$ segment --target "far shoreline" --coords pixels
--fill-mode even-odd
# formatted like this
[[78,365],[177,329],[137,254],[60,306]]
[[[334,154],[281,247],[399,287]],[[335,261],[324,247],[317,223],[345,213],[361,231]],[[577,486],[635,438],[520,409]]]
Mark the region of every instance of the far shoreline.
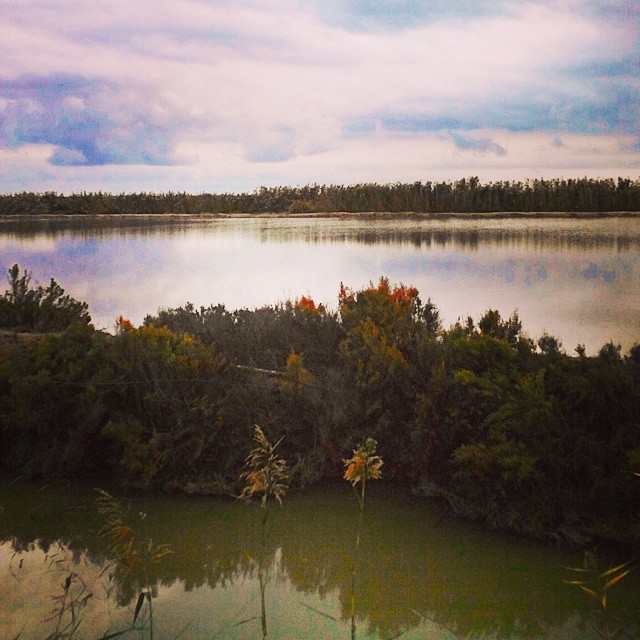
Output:
[[457,220],[466,219],[474,220],[491,219],[590,219],[617,218],[640,218],[640,211],[611,211],[604,212],[582,211],[549,211],[535,212],[507,211],[485,212],[407,212],[372,211],[364,212],[331,211],[321,212],[293,213],[289,212],[233,213],[202,213],[194,214],[172,213],[109,213],[105,214],[85,213],[17,214],[0,214],[0,221],[7,222],[30,221],[60,221],[73,219],[78,220],[99,220],[103,221],[124,219],[129,220],[135,219],[146,220],[150,219],[171,221],[183,220],[247,219],[251,218],[266,219],[340,219],[355,218],[369,220],[389,219],[444,220],[453,219]]

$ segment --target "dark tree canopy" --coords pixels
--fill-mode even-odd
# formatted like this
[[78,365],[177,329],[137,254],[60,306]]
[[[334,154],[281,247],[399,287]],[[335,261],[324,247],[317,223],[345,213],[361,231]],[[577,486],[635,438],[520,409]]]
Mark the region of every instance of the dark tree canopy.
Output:
[[587,212],[640,211],[640,179],[540,179],[521,181],[504,181],[481,183],[477,177],[451,182],[426,182],[379,184],[282,186],[258,189],[250,193],[159,193],[78,193],[65,196],[54,192],[0,195],[0,215],[95,214],[202,214],[253,213],[372,212],[461,213],[512,212]]

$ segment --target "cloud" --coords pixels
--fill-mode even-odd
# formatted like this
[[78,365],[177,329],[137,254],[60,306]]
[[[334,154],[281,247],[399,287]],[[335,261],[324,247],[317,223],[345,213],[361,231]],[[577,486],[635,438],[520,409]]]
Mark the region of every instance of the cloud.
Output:
[[402,30],[414,28],[418,25],[446,19],[474,19],[478,17],[508,12],[508,3],[499,0],[480,2],[473,0],[433,0],[426,2],[419,0],[347,0],[326,0],[321,3],[312,1],[303,2],[303,6],[317,15],[324,21],[352,31],[379,31]]
[[[48,162],[53,167],[156,166],[189,166],[186,176],[202,175],[204,158],[184,150],[220,149],[229,143],[238,155],[240,172],[255,164],[254,175],[273,164],[268,174],[285,178],[284,167],[298,161],[301,175],[307,158],[351,148],[350,141],[405,140],[409,158],[413,142],[431,132],[449,136],[459,151],[471,151],[487,160],[498,156],[509,159],[513,167],[526,162],[497,139],[502,131],[530,133],[547,131],[547,140],[567,133],[615,136],[639,135],[640,79],[637,30],[625,18],[625,2],[534,1],[529,2],[452,0],[427,3],[415,1],[275,0],[267,5],[262,0],[156,0],[152,11],[141,4],[123,0],[24,0],[21,4],[0,0],[3,21],[3,53],[0,59],[0,146],[9,149],[31,144],[51,148]],[[221,157],[208,173],[218,175],[230,161]],[[149,176],[136,168],[142,182]]]
[[471,151],[475,153],[493,153],[499,156],[507,156],[507,151],[503,146],[487,138],[481,138],[477,139],[465,137],[459,134],[451,133],[451,138],[456,147],[463,151]]
[[590,262],[588,267],[577,274],[587,280],[594,280],[602,278],[605,283],[611,283],[615,281],[617,273],[615,269],[611,270],[603,269],[598,266],[594,263]]
[[350,184],[371,182],[386,183],[452,179],[474,175],[483,181],[534,178],[563,178],[638,176],[638,169],[632,166],[638,159],[638,151],[633,146],[635,139],[629,136],[606,135],[562,134],[563,147],[554,147],[547,132],[516,132],[480,129],[462,132],[463,137],[477,140],[488,139],[505,149],[506,155],[462,151],[453,144],[450,133],[428,132],[411,138],[383,134],[375,138],[352,138],[341,141],[340,145],[309,155],[294,156],[274,162],[256,157],[247,159],[245,145],[236,141],[183,141],[176,146],[176,154],[194,159],[191,163],[174,166],[135,166],[128,165],[76,166],[54,166],[47,161],[56,148],[36,145],[0,152],[1,191],[12,192],[26,188],[38,191],[147,191],[234,192],[250,190],[261,186],[294,185],[314,183]]
[[0,116],[0,144],[9,148],[27,144],[55,145],[57,149],[51,157],[51,164],[74,166],[81,165],[130,164],[175,164],[176,160],[171,152],[172,128],[154,116],[152,105],[144,104],[147,94],[138,87],[127,92],[126,88],[115,83],[81,77],[57,74],[50,77],[32,76],[21,76],[13,80],[0,81],[0,96],[3,106]]

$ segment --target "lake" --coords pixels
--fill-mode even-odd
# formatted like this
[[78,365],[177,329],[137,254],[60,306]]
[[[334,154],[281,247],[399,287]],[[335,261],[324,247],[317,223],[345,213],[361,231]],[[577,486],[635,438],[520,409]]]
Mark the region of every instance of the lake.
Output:
[[[459,638],[496,639],[596,639],[591,620],[615,630],[621,623],[638,620],[639,580],[633,572],[610,592],[606,620],[599,619],[596,605],[586,594],[562,581],[579,577],[564,567],[581,565],[583,555],[577,550],[559,549],[555,543],[531,542],[462,522],[429,503],[412,499],[404,489],[381,481],[369,487],[357,585],[357,638],[374,640],[391,638],[445,640]],[[70,592],[78,603],[81,584],[92,595],[78,611],[78,638],[95,639],[131,627],[139,590],[133,580],[109,564],[112,557],[98,532],[102,524],[92,488],[61,483],[44,486],[18,483],[0,485],[0,637],[12,639],[22,630],[21,639],[44,639],[57,621],[42,622],[52,615],[69,573],[76,574]],[[261,639],[261,600],[257,566],[260,553],[260,506],[225,499],[149,497],[121,498],[139,538],[169,544],[172,552],[150,567],[148,581],[153,590],[153,627],[156,640],[208,638]],[[287,497],[282,508],[272,508],[265,556],[269,571],[264,591],[268,638],[323,640],[349,637],[351,567],[357,519],[357,504],[348,484],[316,487]],[[148,637],[149,620],[146,606],[142,608],[136,626],[146,625],[145,634],[136,631],[124,637]],[[610,566],[617,558],[599,557],[601,566]]]
[[[569,352],[580,342],[592,353],[610,339],[628,348],[640,338],[640,218],[551,219],[460,219],[436,220],[384,217],[373,220],[355,216],[325,218],[143,218],[133,217],[0,220],[0,268],[7,269],[15,262],[30,269],[42,284],[53,275],[75,297],[88,301],[96,326],[112,329],[119,314],[137,323],[160,307],[225,303],[229,308],[254,307],[308,294],[335,310],[340,282],[357,289],[382,276],[419,288],[423,300],[433,299],[447,324],[497,307],[505,316],[517,309],[531,337],[547,332],[560,337]],[[555,540],[535,542],[465,523],[433,503],[412,498],[407,488],[382,481],[369,487],[357,585],[357,638],[375,640],[535,639],[590,640],[629,624],[639,631],[640,571],[636,570],[611,589],[606,610],[585,592],[562,581],[591,576],[566,569],[582,565],[582,550],[559,548]],[[350,589],[358,506],[348,484],[321,485],[287,498],[282,509],[274,508],[264,550],[261,544],[260,507],[227,499],[151,497],[121,498],[138,540],[170,545],[170,554],[147,566],[145,583],[153,590],[153,624],[144,601],[132,632],[117,637],[148,638],[153,628],[155,640],[210,638],[236,639],[262,638],[260,557],[268,569],[264,598],[268,637],[274,640],[348,638],[350,634]],[[67,619],[72,605],[78,639],[93,640],[131,628],[141,587],[141,566],[127,576],[99,532],[102,526],[91,487],[63,483],[38,486],[16,482],[0,485],[0,638],[42,640],[56,628],[56,610],[64,605]],[[631,557],[624,550],[612,556],[599,550],[599,572]]]
[[627,349],[640,339],[640,218],[606,217],[588,218],[447,219],[441,220],[382,217],[373,220],[356,216],[325,218],[228,218],[123,216],[110,218],[74,218],[42,220],[0,219],[0,268],[5,271],[16,262],[32,271],[37,280],[44,283],[54,276],[74,297],[88,301],[95,326],[112,330],[119,314],[137,323],[160,307],[178,306],[190,301],[196,306],[223,303],[229,308],[254,307],[307,295],[335,310],[340,282],[356,290],[383,276],[417,287],[424,302],[431,297],[447,326],[469,315],[477,319],[489,308],[498,309],[504,317],[517,310],[530,337],[537,338],[545,331],[559,338],[569,353],[580,343],[592,354],[610,339]]

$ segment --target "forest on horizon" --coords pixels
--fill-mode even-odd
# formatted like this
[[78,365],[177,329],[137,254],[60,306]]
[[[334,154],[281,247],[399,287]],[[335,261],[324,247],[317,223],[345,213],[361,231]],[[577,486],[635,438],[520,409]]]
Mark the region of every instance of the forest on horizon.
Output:
[[156,214],[169,214],[297,213],[348,212],[479,213],[504,212],[640,212],[640,178],[596,179],[591,178],[482,182],[475,176],[451,182],[422,182],[385,184],[323,185],[261,187],[252,192],[238,193],[128,193],[84,192],[65,195],[54,192],[37,193],[27,192],[0,195],[0,215]]

